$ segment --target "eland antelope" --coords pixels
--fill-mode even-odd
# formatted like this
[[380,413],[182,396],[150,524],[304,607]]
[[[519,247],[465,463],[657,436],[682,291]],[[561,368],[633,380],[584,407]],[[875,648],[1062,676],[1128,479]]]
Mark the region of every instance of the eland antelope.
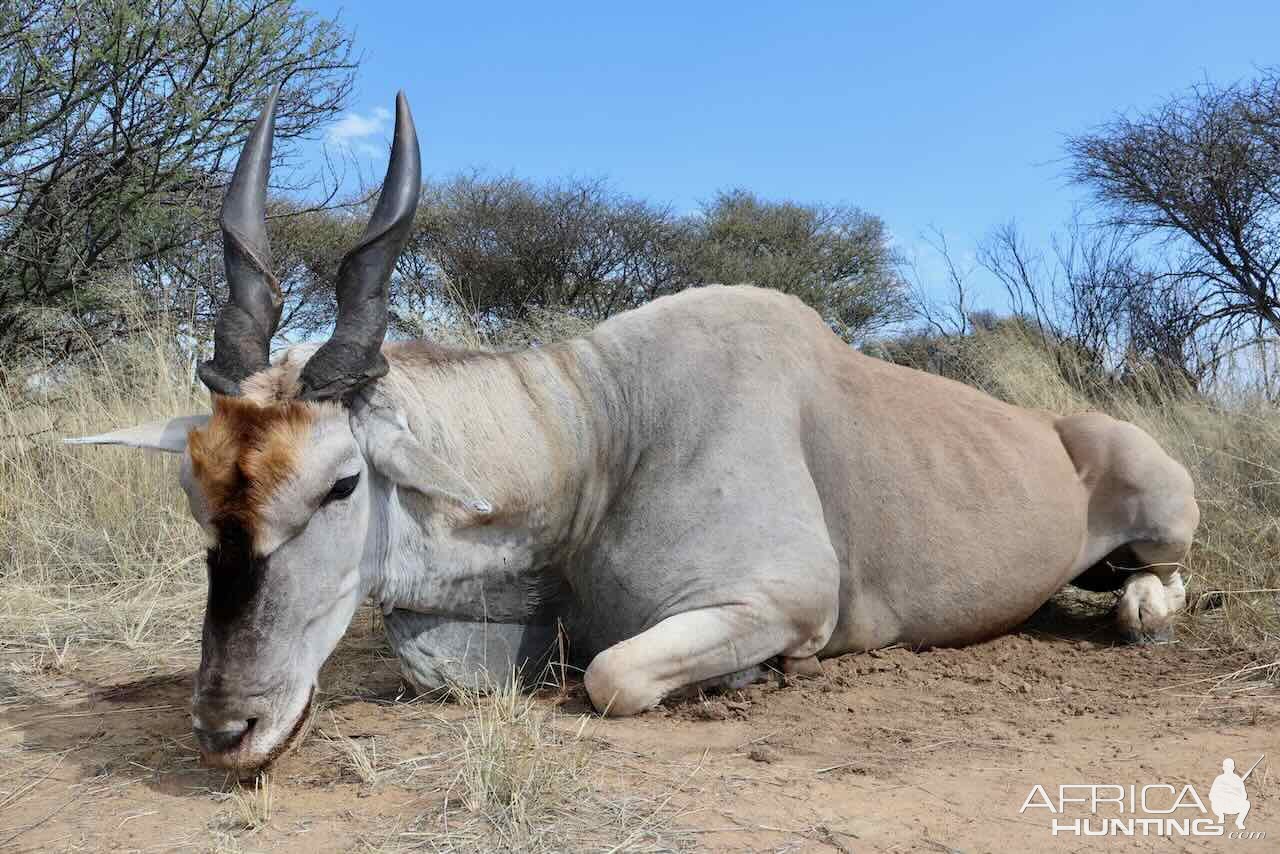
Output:
[[499,682],[514,666],[540,659],[562,625],[595,708],[612,715],[635,715],[685,686],[739,684],[771,662],[791,672],[814,672],[821,658],[897,644],[962,645],[1006,632],[1069,583],[1119,591],[1116,618],[1133,638],[1161,637],[1185,599],[1178,568],[1200,519],[1188,473],[1139,428],[1100,414],[1060,416],[1017,408],[961,384],[861,355],[832,334],[817,314],[789,295],[748,287],[704,287],[663,298],[606,321],[581,338],[511,353],[459,351],[424,342],[385,343],[389,277],[408,236],[420,191],[420,154],[408,104],[400,93],[388,173],[365,234],[340,264],[336,328],[323,346],[293,346],[271,363],[268,348],[282,309],[263,220],[276,100],[272,94],[246,143],[225,198],[221,219],[230,297],[217,318],[214,355],[198,372],[212,393],[211,412],[69,441],[130,446],[182,454],[181,479],[193,515],[209,536],[207,607],[193,701],[193,727],[206,762],[244,770],[261,766],[285,749],[305,719],[319,669],[366,598],[378,605],[408,681],[423,691],[486,674]]

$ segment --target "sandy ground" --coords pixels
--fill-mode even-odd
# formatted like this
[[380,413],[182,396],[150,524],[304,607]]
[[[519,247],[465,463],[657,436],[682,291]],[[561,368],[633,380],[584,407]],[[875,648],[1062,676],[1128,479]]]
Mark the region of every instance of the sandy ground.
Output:
[[[826,662],[824,677],[758,685],[730,695],[677,702],[631,720],[584,719],[581,688],[547,692],[536,700],[569,746],[580,731],[588,753],[579,791],[547,819],[542,846],[567,850],[922,851],[1280,851],[1280,694],[1274,685],[1216,678],[1249,662],[1199,649],[1189,640],[1145,648],[1115,645],[1102,620],[1053,604],[1017,633],[969,649],[916,652],[898,648]],[[71,660],[33,667],[29,656],[0,663],[0,851],[333,851],[468,850],[478,839],[458,791],[458,728],[465,711],[452,704],[404,702],[393,662],[364,616],[325,670],[326,692],[310,736],[271,770],[271,816],[252,822],[227,775],[198,767],[188,728],[190,665],[156,664],[140,678],[136,660],[110,649],[83,650]],[[1019,810],[1037,783],[1055,796],[1059,784],[1193,785],[1204,801],[1224,757],[1233,757],[1242,771],[1266,753],[1246,784],[1254,807],[1246,826],[1266,839],[1052,836],[1046,809]],[[375,756],[376,779],[363,783],[345,761],[338,732]],[[1070,804],[1063,821],[1090,814]]]

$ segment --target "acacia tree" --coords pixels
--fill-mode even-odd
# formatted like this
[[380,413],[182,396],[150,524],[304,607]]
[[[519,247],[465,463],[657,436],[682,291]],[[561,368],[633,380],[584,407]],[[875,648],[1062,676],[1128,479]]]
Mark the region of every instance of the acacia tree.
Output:
[[1108,221],[1132,234],[1164,241],[1170,266],[1153,284],[1167,307],[1181,305],[1186,316],[1169,319],[1223,339],[1280,335],[1280,81],[1273,70],[1250,83],[1225,88],[1204,84],[1139,115],[1121,117],[1095,130],[1069,140],[1072,179],[1089,189],[1107,213]]
[[110,307],[112,273],[121,272],[161,304],[197,302],[199,282],[217,276],[215,212],[229,168],[271,85],[284,84],[278,110],[277,138],[288,139],[309,133],[341,109],[350,89],[354,67],[349,36],[335,23],[297,9],[291,0],[0,0],[0,305],[0,350],[30,343],[41,333],[37,315],[47,310],[79,320],[105,336],[120,318]]

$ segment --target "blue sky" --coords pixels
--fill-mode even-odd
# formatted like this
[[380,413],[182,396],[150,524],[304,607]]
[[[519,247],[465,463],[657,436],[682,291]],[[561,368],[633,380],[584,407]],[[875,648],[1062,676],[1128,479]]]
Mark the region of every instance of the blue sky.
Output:
[[[327,16],[340,11],[365,56],[349,112],[330,137],[382,167],[394,92],[404,87],[414,108],[427,173],[440,176],[474,168],[538,179],[575,175],[607,178],[621,191],[691,210],[718,190],[742,186],[768,197],[855,204],[882,217],[905,252],[919,251],[921,233],[935,225],[961,253],[999,223],[1015,218],[1030,236],[1044,238],[1067,218],[1080,193],[1064,181],[1063,140],[1122,111],[1146,108],[1200,80],[1227,83],[1250,76],[1258,66],[1280,63],[1280,2],[982,3],[489,3],[302,2]],[[994,290],[979,288],[987,302],[997,302]]]

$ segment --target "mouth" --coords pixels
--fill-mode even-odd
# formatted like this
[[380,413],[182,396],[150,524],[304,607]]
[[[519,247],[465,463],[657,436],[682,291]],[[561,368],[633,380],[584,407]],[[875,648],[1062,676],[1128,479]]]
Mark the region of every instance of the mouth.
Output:
[[265,770],[275,761],[295,746],[310,716],[315,690],[314,684],[310,690],[305,705],[295,719],[284,737],[277,739],[272,743],[263,743],[263,733],[259,718],[248,718],[248,725],[235,745],[225,750],[213,752],[200,749],[200,757],[203,764],[211,768],[223,769],[246,775]]

